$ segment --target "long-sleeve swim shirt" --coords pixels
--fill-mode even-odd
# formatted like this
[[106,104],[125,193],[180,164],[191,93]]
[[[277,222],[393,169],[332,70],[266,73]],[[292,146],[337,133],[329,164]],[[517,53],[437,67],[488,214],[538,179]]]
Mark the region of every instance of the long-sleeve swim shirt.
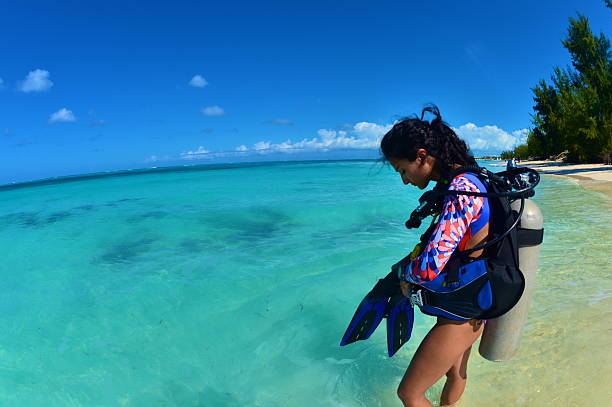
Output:
[[[490,212],[488,198],[484,197],[465,195],[447,195],[444,200],[442,210],[438,221],[433,232],[421,254],[408,264],[402,272],[402,279],[416,284],[420,284],[432,280],[441,272],[455,250],[464,250],[471,237],[488,224]],[[463,173],[453,177],[448,190],[475,192],[486,192],[485,185],[472,173]]]

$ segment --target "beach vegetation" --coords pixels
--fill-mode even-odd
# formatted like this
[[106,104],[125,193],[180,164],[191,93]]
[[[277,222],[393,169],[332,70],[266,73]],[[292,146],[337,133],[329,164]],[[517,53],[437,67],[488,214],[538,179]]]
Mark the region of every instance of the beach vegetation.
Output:
[[[527,143],[501,154],[519,158],[537,157],[547,159],[567,151],[567,160],[574,162],[596,162],[607,161],[612,153],[612,53],[610,49],[610,42],[602,32],[599,36],[594,35],[585,16],[578,14],[576,18],[570,18],[566,36],[561,42],[570,54],[572,65],[566,68],[554,67],[549,81],[541,80],[532,88],[534,104],[532,118],[532,128],[528,134]],[[607,0],[606,5],[612,8]]]

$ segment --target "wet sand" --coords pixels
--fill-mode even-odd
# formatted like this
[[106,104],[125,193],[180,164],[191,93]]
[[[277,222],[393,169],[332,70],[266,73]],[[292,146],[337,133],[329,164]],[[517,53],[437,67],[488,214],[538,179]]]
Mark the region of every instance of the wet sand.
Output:
[[535,169],[542,174],[570,178],[578,181],[581,186],[604,194],[612,198],[612,165],[598,164],[576,164],[551,161],[520,161],[519,166],[527,166]]

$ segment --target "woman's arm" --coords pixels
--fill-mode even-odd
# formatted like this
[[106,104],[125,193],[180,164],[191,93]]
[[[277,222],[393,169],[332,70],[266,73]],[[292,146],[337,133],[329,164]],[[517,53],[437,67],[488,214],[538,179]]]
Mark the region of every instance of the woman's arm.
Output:
[[[486,198],[466,195],[448,195],[445,199],[440,218],[433,232],[422,253],[406,266],[401,276],[403,280],[417,284],[434,279],[442,270],[461,241],[465,237],[471,223],[479,218]],[[453,179],[449,188],[451,190],[475,192],[483,192],[471,181],[462,174]]]

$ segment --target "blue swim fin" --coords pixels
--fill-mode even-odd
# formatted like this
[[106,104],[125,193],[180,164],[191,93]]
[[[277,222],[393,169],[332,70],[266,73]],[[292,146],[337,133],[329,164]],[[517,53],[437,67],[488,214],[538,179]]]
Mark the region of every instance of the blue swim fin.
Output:
[[369,293],[362,301],[356,311],[344,335],[340,344],[342,346],[352,343],[358,340],[364,340],[368,339],[386,315],[388,304],[388,297],[377,297]]
[[401,293],[399,285],[399,280],[396,273],[392,272],[383,279],[379,280],[372,290],[365,296],[356,311],[339,345],[343,346],[361,340],[368,339],[381,322],[383,318],[387,317],[388,354],[392,357],[402,345],[410,339],[413,322],[413,309],[409,302]]
[[409,302],[407,298],[401,294],[392,296],[389,302],[389,308],[390,310],[387,316],[387,336],[388,354],[391,358],[401,347],[405,343],[410,339],[413,327],[414,317],[414,311],[413,307]]

